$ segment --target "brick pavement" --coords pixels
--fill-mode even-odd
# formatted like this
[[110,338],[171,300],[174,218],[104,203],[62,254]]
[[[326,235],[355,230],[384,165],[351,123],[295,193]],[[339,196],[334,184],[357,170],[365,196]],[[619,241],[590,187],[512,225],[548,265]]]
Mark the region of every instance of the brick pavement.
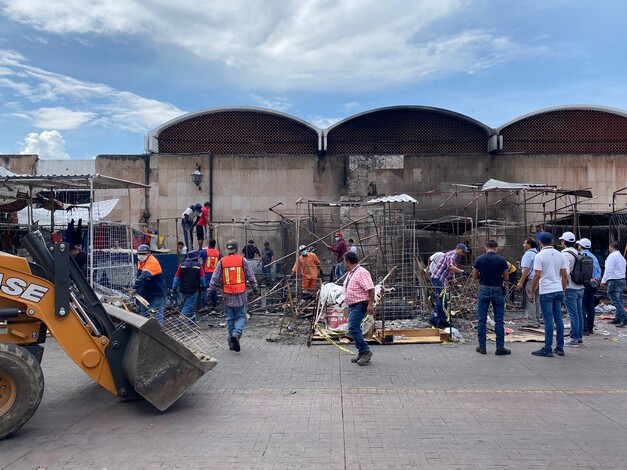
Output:
[[536,358],[529,354],[539,343],[512,343],[513,356],[478,355],[472,345],[392,345],[373,348],[375,354],[370,365],[362,368],[349,362],[350,357],[332,346],[307,346],[265,342],[273,332],[267,330],[243,337],[241,354],[218,348],[213,352],[221,363],[197,383],[169,410],[161,414],[145,402],[123,402],[94,384],[75,366],[52,339],[46,346],[43,365],[47,387],[38,413],[13,437],[0,441],[0,469],[150,469],[402,469],[425,468],[627,468],[624,452],[627,422],[627,342],[610,341],[609,337],[593,336],[585,347],[566,351],[566,357]]

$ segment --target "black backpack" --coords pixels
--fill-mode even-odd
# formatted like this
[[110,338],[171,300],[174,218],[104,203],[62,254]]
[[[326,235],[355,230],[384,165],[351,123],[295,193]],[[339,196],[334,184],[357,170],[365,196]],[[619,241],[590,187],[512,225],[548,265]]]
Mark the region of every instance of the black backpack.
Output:
[[571,280],[574,284],[581,285],[588,284],[592,278],[594,265],[592,258],[583,253],[579,253],[575,254],[572,250],[568,250],[568,253],[572,255],[575,259],[575,263],[571,272]]

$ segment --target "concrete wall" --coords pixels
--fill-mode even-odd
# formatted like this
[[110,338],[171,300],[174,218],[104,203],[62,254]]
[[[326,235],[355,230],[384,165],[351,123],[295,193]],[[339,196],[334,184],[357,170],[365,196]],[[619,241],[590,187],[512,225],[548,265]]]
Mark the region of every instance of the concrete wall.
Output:
[[[216,223],[247,219],[264,221],[281,219],[267,209],[282,201],[281,212],[294,213],[296,209],[295,201],[300,198],[306,199],[338,200],[344,190],[344,158],[320,158],[314,155],[299,156],[285,155],[259,156],[225,155],[215,155],[213,166],[213,219]],[[150,180],[149,205],[154,220],[159,216],[161,234],[168,236],[169,247],[175,247],[176,225],[183,211],[190,205],[198,202],[202,204],[210,199],[210,164],[208,155],[178,155],[154,154],[150,157]],[[199,189],[192,183],[191,174],[196,168],[196,164],[200,164],[203,180]],[[227,240],[218,240],[221,244]]]
[[35,174],[36,164],[38,160],[38,155],[16,155],[0,154],[0,166],[1,166],[16,174]]
[[[131,189],[130,192],[125,189],[115,189],[113,190],[100,190],[96,192],[96,198],[100,200],[119,198],[120,200],[116,207],[107,218],[108,221],[114,221],[124,223],[130,223],[137,228],[140,219],[146,206],[146,190],[142,189]],[[139,183],[145,183],[145,159],[144,155],[99,155],[96,159],[95,173]],[[129,193],[130,195],[130,214],[129,211]],[[152,217],[158,217],[156,213]]]
[[[419,198],[421,218],[430,218],[446,214],[437,208],[449,197],[455,183],[468,184],[482,183],[492,178],[509,182],[548,184],[570,189],[591,189],[595,200],[579,199],[579,210],[608,211],[614,191],[627,186],[627,155],[480,155],[413,155],[382,157],[353,155],[348,157],[348,194],[352,196],[366,195],[369,188],[376,187],[377,194],[407,193]],[[459,195],[456,200],[450,200],[445,207],[462,207],[472,201],[474,195],[470,192]],[[500,211],[505,210],[497,206],[489,209],[489,217],[499,217],[504,215]],[[490,205],[504,195],[492,194],[489,198]],[[480,217],[483,217],[485,201],[480,201]],[[436,192],[426,196],[419,195],[432,190]],[[518,211],[522,219],[520,207]]]

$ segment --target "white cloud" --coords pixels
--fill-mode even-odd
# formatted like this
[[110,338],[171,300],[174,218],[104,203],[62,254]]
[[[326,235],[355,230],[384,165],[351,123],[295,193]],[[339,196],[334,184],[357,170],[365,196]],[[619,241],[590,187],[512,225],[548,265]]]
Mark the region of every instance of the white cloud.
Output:
[[29,118],[34,126],[44,129],[50,129],[50,128],[62,130],[76,129],[94,118],[95,113],[87,112],[75,111],[62,107],[54,108],[40,108],[28,114]]
[[249,96],[256,104],[260,106],[278,111],[285,112],[292,108],[292,105],[287,98],[275,97],[269,98],[265,98],[258,95],[253,94]]
[[306,120],[321,129],[325,129],[329,127],[344,118],[333,117],[317,116],[309,116]]
[[20,152],[21,155],[30,154],[36,154],[42,159],[68,159],[70,158],[65,149],[65,142],[61,134],[57,130],[51,131],[44,131],[39,134],[35,133],[28,134],[24,141],[24,147]]
[[128,92],[117,90],[104,84],[80,81],[68,76],[28,65],[27,60],[21,55],[13,51],[0,50],[0,88],[10,89],[15,95],[23,97],[33,103],[62,103],[70,105],[72,109],[67,106],[41,107],[33,110],[20,110],[14,115],[27,119],[37,128],[74,129],[86,124],[100,126],[134,132],[145,132],[184,113],[174,105],[147,98]]
[[5,0],[3,10],[6,16],[42,31],[63,35],[72,34],[131,35],[179,47],[210,63],[220,63],[231,72],[230,79],[243,88],[261,88],[277,90],[296,89],[318,90],[332,87],[337,90],[354,90],[375,89],[398,83],[417,83],[429,77],[458,73],[473,73],[524,53],[537,53],[512,42],[508,37],[483,30],[463,29],[433,36],[430,28],[435,24],[459,18],[464,12],[469,0],[392,0],[384,2],[377,0],[313,0],[305,2],[274,0],[271,4],[238,0],[205,2],[201,8],[196,0],[169,2],[162,0],[103,0],[96,2],[69,0],[61,2],[54,0]]

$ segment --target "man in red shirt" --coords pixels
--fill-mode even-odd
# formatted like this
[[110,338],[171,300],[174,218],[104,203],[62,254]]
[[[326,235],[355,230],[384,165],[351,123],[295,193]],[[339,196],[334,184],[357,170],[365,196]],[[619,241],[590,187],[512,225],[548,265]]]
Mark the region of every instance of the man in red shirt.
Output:
[[334,275],[336,281],[340,279],[346,272],[343,256],[348,250],[348,248],[345,241],[344,241],[342,233],[338,232],[335,235],[336,246],[332,247],[325,243],[328,248],[337,255],[337,263],[335,267]]
[[209,201],[204,203],[204,204],[201,210],[201,214],[198,219],[196,226],[196,231],[198,243],[198,251],[202,251],[203,247],[204,240],[208,238],[208,234],[209,222],[210,218],[209,209],[211,205]]
[[344,254],[344,262],[347,272],[343,286],[345,297],[345,301],[349,307],[348,330],[354,341],[359,354],[350,361],[362,366],[370,361],[372,354],[364,337],[361,329],[361,325],[366,315],[374,315],[374,294],[375,290],[371,275],[368,271],[359,264],[359,259],[356,253],[350,251]]

